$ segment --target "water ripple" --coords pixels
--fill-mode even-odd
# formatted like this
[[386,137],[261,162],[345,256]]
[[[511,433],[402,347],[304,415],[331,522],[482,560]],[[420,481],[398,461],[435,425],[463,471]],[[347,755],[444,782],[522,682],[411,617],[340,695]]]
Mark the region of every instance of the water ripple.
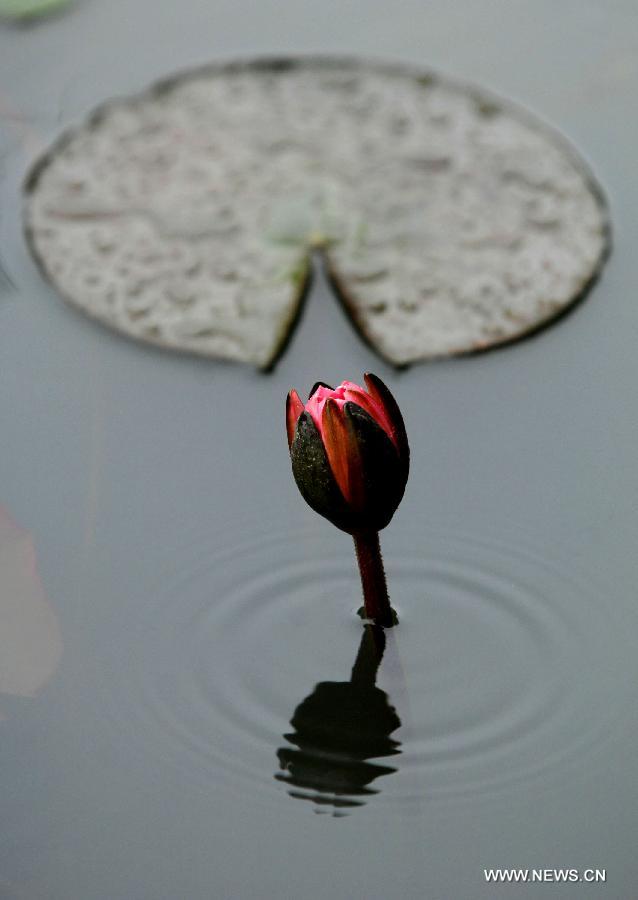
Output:
[[495,790],[558,770],[602,746],[621,715],[621,687],[626,658],[603,598],[586,578],[532,550],[451,533],[420,533],[397,557],[387,554],[388,577],[402,624],[390,633],[376,686],[359,703],[381,704],[381,694],[396,713],[392,767],[374,765],[359,747],[357,762],[380,769],[365,775],[394,774],[349,797],[347,783],[330,785],[330,774],[311,766],[327,754],[322,746],[302,746],[304,766],[310,764],[309,790],[320,776],[329,782],[306,793],[295,779],[282,774],[298,741],[299,710],[314,709],[312,696],[334,694],[333,706],[349,702],[348,678],[363,632],[355,611],[360,601],[354,559],[344,535],[273,533],[220,550],[204,546],[134,607],[115,656],[107,649],[99,663],[103,719],[116,734],[203,787],[220,785],[276,797],[283,792],[337,807],[356,805],[378,790],[375,801],[408,805],[421,798]]

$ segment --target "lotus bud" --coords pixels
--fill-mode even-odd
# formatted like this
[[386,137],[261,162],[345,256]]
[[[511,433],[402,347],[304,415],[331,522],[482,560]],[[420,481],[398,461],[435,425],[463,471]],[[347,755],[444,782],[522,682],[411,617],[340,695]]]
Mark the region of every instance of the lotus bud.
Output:
[[[334,389],[321,382],[315,384],[305,405],[294,389],[287,397],[286,422],[293,475],[303,497],[314,510],[354,537],[362,576],[367,613],[373,607],[376,611],[371,617],[378,621],[380,613],[375,603],[368,602],[364,569],[380,568],[384,586],[385,582],[378,544],[378,531],[388,525],[403,496],[409,472],[409,448],[403,420],[396,401],[382,381],[372,374],[365,374],[366,389],[347,380]],[[378,556],[378,566],[372,559]]]

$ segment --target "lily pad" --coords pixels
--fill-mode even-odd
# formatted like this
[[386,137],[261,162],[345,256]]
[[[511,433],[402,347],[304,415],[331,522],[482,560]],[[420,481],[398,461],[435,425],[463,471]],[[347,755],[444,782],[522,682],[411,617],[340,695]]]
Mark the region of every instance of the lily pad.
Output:
[[0,18],[17,19],[31,19],[46,15],[64,7],[70,4],[74,0],[0,0]]
[[132,337],[167,347],[269,367],[295,324],[307,281],[311,251],[321,249],[335,288],[361,335],[384,358],[396,365],[483,349],[518,338],[554,319],[586,291],[601,267],[608,245],[608,219],[602,195],[581,160],[562,138],[527,113],[487,93],[423,71],[338,59],[308,58],[217,65],[176,76],[135,97],[106,103],[84,124],[63,136],[35,166],[26,182],[25,222],[30,246],[46,277],[75,307]]

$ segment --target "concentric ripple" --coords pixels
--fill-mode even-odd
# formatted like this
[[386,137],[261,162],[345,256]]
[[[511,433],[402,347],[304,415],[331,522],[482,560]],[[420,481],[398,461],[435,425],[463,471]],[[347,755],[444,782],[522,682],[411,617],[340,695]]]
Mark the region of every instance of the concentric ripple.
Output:
[[[591,579],[577,578],[546,555],[451,533],[415,534],[397,555],[389,549],[385,565],[402,624],[390,632],[374,689],[376,700],[384,691],[401,725],[392,735],[392,761],[380,760],[373,788],[358,791],[374,801],[407,805],[423,798],[501,789],[563,768],[601,749],[619,719],[624,673],[628,658],[603,596],[592,587]],[[331,784],[309,794],[293,790],[278,773],[279,761],[290,757],[294,714],[320,683],[331,683],[321,691],[340,697],[338,685],[347,685],[363,632],[355,611],[360,602],[358,578],[347,538],[323,530],[262,536],[225,549],[203,547],[197,558],[134,607],[115,655],[107,649],[97,666],[103,701],[101,713],[111,732],[135,746],[144,757],[177,768],[184,779],[194,779],[201,789],[223,785],[276,799],[289,793],[325,803]],[[347,783],[333,786],[338,806],[359,805],[361,798],[347,798]],[[364,751],[357,758],[372,766]]]

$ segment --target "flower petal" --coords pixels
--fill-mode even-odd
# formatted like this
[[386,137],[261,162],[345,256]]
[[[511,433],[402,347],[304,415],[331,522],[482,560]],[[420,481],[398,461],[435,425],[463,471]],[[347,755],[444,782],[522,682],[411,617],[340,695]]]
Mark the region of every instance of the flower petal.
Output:
[[294,438],[296,425],[300,415],[304,410],[304,405],[296,391],[293,389],[288,394],[286,404],[286,424],[289,450],[291,446]]
[[363,468],[360,450],[352,424],[335,401],[329,398],[325,404],[322,419],[324,444],[329,464],[342,495],[354,511],[363,508],[365,499],[364,492]]
[[346,391],[346,401],[355,403],[365,410],[380,426],[388,435],[395,444],[397,444],[392,423],[389,418],[383,406],[367,392],[361,388],[354,386]]
[[317,381],[313,386],[309,394],[308,399],[312,398],[316,391],[321,387],[331,391],[334,390],[331,386],[323,382]]
[[403,495],[408,475],[408,468],[394,443],[383,428],[361,407],[353,402],[347,402],[343,409],[343,413],[354,434],[362,463],[361,468],[365,501],[365,520],[368,526],[379,530],[387,525],[395,511]]
[[409,446],[403,418],[398,405],[392,394],[383,382],[375,374],[365,372],[364,379],[370,395],[375,402],[382,409],[390,429],[388,433],[397,447],[406,467],[409,462]]

